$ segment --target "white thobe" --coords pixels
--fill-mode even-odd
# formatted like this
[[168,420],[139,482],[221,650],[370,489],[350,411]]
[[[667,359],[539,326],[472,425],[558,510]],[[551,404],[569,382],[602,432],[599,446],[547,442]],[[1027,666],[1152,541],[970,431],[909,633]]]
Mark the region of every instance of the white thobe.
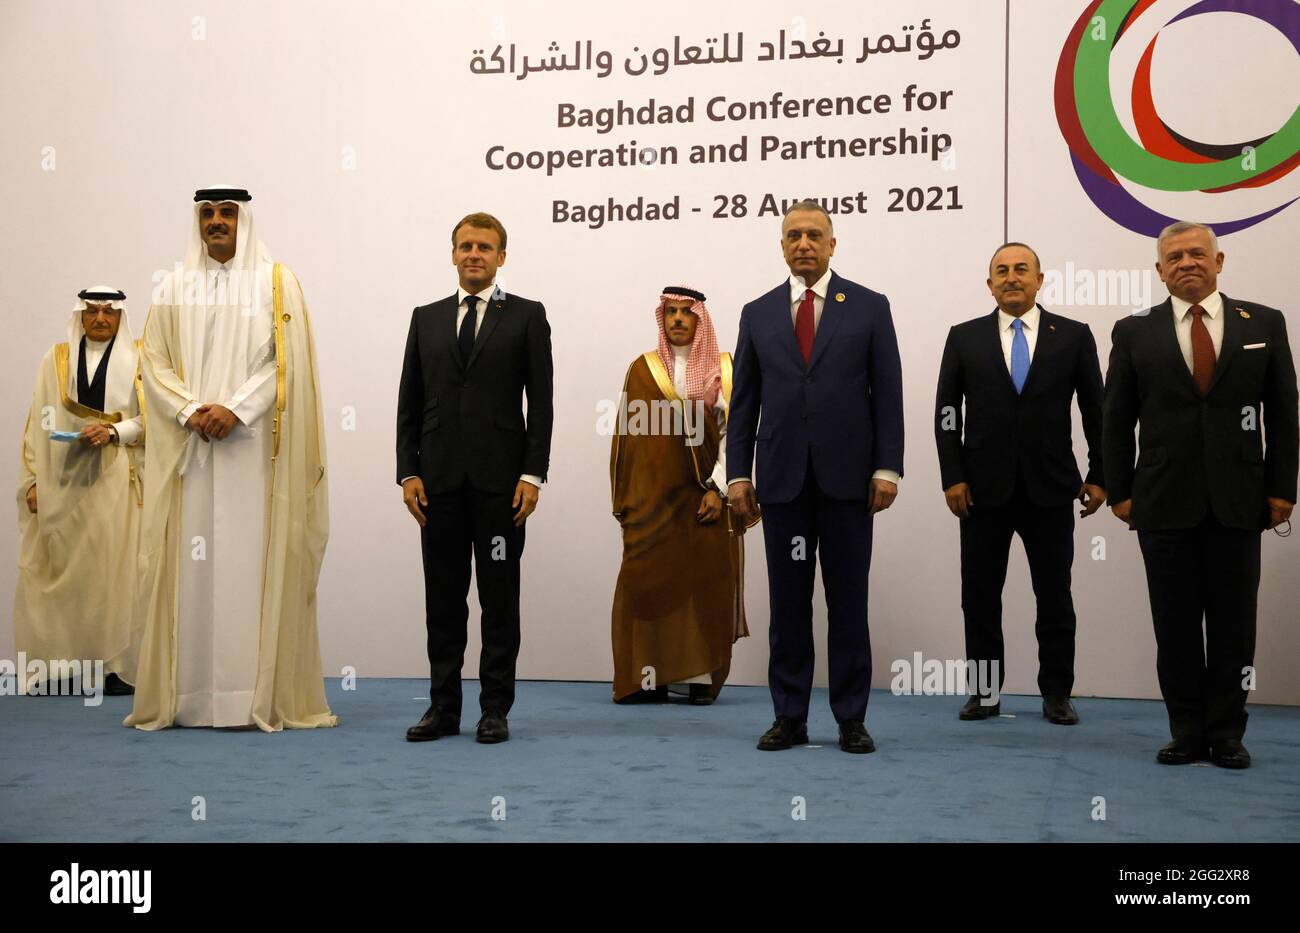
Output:
[[[274,343],[230,398],[202,398],[203,402],[225,405],[240,419],[226,439],[210,441],[204,458],[190,456],[182,481],[175,723],[179,725],[228,727],[252,725],[251,711],[257,674],[268,496],[273,435],[268,416],[276,398]],[[217,315],[224,312],[210,306],[191,313],[207,313],[205,363],[211,353],[228,352]],[[208,259],[209,303],[226,290],[230,267]],[[257,311],[269,321],[273,312],[269,292]],[[183,424],[197,406],[192,404],[177,415]]]

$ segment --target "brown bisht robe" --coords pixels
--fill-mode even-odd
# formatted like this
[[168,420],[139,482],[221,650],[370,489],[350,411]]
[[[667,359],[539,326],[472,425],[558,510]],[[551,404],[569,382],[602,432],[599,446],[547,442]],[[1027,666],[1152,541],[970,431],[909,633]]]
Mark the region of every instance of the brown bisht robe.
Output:
[[[723,513],[713,524],[700,524],[695,517],[718,455],[720,433],[715,413],[691,401],[681,402],[658,355],[651,352],[633,362],[628,371],[611,450],[612,508],[623,529],[624,552],[612,609],[613,695],[616,701],[641,690],[644,667],[653,667],[656,687],[707,674],[712,676],[711,696],[717,696],[729,671],[732,643],[748,633],[743,612],[743,530],[724,501]],[[675,400],[690,410],[685,431],[675,434],[628,433],[637,430],[634,401],[646,405]],[[730,400],[730,354],[723,354],[723,398]],[[703,422],[703,443],[690,447],[691,429],[698,433]]]

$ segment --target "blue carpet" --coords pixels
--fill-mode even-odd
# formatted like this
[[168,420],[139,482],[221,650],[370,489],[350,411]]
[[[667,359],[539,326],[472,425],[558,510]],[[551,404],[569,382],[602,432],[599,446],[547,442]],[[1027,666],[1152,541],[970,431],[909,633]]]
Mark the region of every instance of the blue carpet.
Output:
[[[148,734],[119,726],[131,699],[107,697],[99,708],[86,708],[79,698],[0,697],[0,840],[7,841],[984,841],[1298,841],[1300,833],[1300,708],[1252,707],[1247,741],[1256,766],[1236,773],[1206,765],[1163,767],[1154,763],[1154,751],[1167,740],[1165,712],[1158,701],[1076,699],[1082,722],[1076,727],[1053,726],[1041,717],[1038,697],[1003,697],[1001,719],[967,724],[956,719],[961,698],[873,694],[867,722],[879,751],[862,757],[840,752],[825,690],[814,691],[809,747],[776,753],[758,753],[753,744],[773,718],[766,689],[728,686],[715,706],[614,706],[606,683],[521,682],[508,744],[484,747],[473,742],[478,683],[468,682],[463,735],[428,743],[407,743],[403,732],[426,710],[425,681],[368,679],[349,692],[330,679],[326,688],[340,728],[276,734],[180,729]],[[206,821],[191,819],[194,796],[205,798]],[[795,796],[804,799],[806,820],[791,819]],[[1106,820],[1093,820],[1096,796],[1105,797]],[[497,797],[504,798],[505,820],[491,818]]]

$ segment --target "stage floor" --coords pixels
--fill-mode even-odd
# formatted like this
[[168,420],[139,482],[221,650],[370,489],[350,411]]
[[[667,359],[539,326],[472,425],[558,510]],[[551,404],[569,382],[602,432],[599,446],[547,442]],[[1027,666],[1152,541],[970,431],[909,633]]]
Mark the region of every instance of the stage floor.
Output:
[[[900,697],[874,690],[866,723],[879,749],[865,757],[840,752],[825,690],[814,691],[809,747],[767,754],[753,747],[773,716],[764,688],[728,687],[714,706],[615,706],[606,683],[521,682],[507,743],[490,747],[474,743],[478,684],[467,680],[462,736],[409,744],[403,734],[427,708],[426,680],[362,679],[351,692],[330,678],[326,691],[341,727],[274,734],[183,728],[148,734],[120,726],[131,699],[106,697],[99,708],[86,708],[80,698],[0,697],[0,840],[7,841],[845,841],[1148,841],[1296,842],[1300,836],[1300,708],[1252,706],[1246,741],[1255,766],[1238,773],[1203,764],[1170,768],[1154,763],[1155,751],[1168,739],[1164,705],[1150,701],[1075,699],[1082,722],[1074,727],[1053,726],[1041,717],[1039,697],[1003,697],[1001,719],[960,723],[958,697]],[[207,819],[195,821],[196,797],[202,797]]]

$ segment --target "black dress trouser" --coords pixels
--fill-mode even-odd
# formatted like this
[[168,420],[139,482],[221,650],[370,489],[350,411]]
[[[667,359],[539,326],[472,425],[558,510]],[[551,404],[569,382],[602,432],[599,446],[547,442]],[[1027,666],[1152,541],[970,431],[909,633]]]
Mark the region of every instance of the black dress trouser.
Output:
[[1210,514],[1194,529],[1137,532],[1145,565],[1157,650],[1157,676],[1169,716],[1171,735],[1175,738],[1213,742],[1242,738],[1247,724],[1246,668],[1253,666],[1260,562],[1261,534],[1257,531],[1226,528]]
[[[1074,680],[1076,616],[1071,596],[1071,577],[1074,552],[1074,501],[1047,507],[1035,505],[1027,495],[1023,478],[1019,476],[1010,501],[997,507],[981,507],[977,496],[968,518],[961,520],[961,583],[967,659],[998,663],[999,689],[1005,679],[1005,655],[1002,622],[1002,593],[1006,577],[1012,536],[1019,535],[1025,548],[1037,605],[1035,628],[1039,651],[1038,686],[1042,695],[1070,696]],[[974,694],[976,685],[967,685]]]
[[513,493],[487,493],[466,482],[458,491],[427,495],[426,522],[421,534],[425,587],[427,646],[431,675],[431,703],[459,717],[462,703],[461,672],[467,640],[468,602],[472,555],[481,610],[480,708],[506,715],[514,703],[516,663],[520,642],[520,560],[525,540],[524,527],[514,527]]

